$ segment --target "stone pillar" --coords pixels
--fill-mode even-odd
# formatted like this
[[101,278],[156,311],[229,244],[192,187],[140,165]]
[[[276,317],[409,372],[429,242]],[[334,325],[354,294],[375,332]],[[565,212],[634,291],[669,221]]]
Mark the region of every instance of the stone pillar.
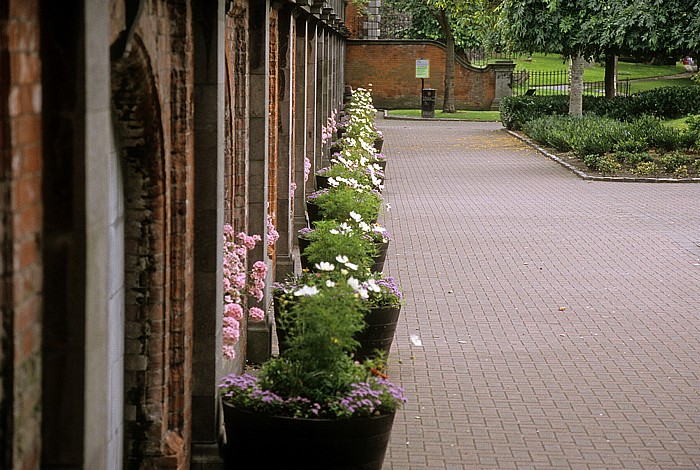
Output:
[[511,86],[512,80],[512,76],[515,65],[512,61],[499,61],[489,66],[494,70],[495,76],[495,97],[491,105],[491,110],[498,110],[499,108],[500,99],[508,96],[512,96],[512,90]]
[[192,4],[194,47],[194,171],[194,272],[192,432],[191,469],[221,468],[222,462],[219,455],[220,409],[217,384],[223,374],[222,359],[222,327],[223,305],[222,266],[224,210],[224,33],[225,29],[224,0],[203,0]]
[[311,172],[305,188],[305,194],[310,194],[314,189],[313,173],[318,167],[316,159],[320,152],[317,146],[317,130],[316,126],[317,122],[316,107],[317,100],[318,82],[318,27],[315,21],[309,21],[307,24],[307,33],[306,37],[307,45],[306,102],[306,119],[305,134],[306,144],[305,155],[311,162]]
[[297,186],[294,196],[294,233],[293,242],[296,243],[296,232],[306,226],[305,207],[306,184],[304,180],[304,159],[307,154],[307,128],[308,122],[307,104],[308,96],[306,88],[308,81],[308,23],[306,19],[296,18],[295,60],[295,73],[294,88],[295,98],[294,102],[295,114],[294,126],[295,138],[295,145],[293,169]]
[[294,272],[294,260],[292,254],[292,246],[296,233],[294,229],[293,212],[293,201],[291,195],[291,185],[294,181],[294,130],[295,66],[294,62],[295,56],[296,22],[292,17],[291,10],[280,10],[278,19],[279,37],[278,45],[279,49],[278,59],[279,63],[278,83],[279,87],[279,118],[277,190],[278,195],[276,211],[277,219],[277,230],[280,236],[277,242],[275,278],[279,280]]
[[[269,264],[267,256],[267,224],[269,133],[268,119],[269,105],[269,55],[270,33],[269,27],[270,9],[270,0],[250,2],[249,27],[249,69],[250,91],[249,123],[250,127],[249,140],[249,159],[250,167],[248,181],[248,234],[258,234],[263,239],[249,255],[249,265],[258,260],[263,260]],[[267,315],[262,322],[249,322],[247,330],[248,339],[247,350],[247,359],[254,363],[263,363],[271,355],[271,323]],[[260,307],[266,310],[269,294],[269,282],[266,282],[266,294]],[[268,280],[272,278],[268,269]]]

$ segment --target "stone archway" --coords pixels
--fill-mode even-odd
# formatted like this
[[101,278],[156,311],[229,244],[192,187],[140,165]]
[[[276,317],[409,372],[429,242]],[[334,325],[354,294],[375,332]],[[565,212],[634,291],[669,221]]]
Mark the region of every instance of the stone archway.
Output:
[[177,278],[183,278],[186,267],[178,264],[173,252],[184,252],[180,238],[173,235],[173,228],[186,214],[174,209],[171,192],[171,164],[164,148],[164,135],[161,106],[148,52],[137,34],[131,41],[131,51],[112,62],[112,96],[115,132],[124,174],[125,296],[125,468],[141,468],[145,465],[161,468],[177,468],[188,458],[183,438],[185,383],[183,352],[186,331],[179,324],[172,301]]

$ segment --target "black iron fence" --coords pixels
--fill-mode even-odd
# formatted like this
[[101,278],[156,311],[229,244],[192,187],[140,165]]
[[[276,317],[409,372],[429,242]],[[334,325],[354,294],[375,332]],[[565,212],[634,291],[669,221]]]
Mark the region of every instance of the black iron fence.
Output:
[[[541,72],[532,72],[524,70],[513,71],[511,85],[514,96],[523,95],[567,95],[569,92],[569,75],[568,70]],[[598,82],[584,82],[584,94],[595,96],[605,96],[605,81]],[[630,83],[629,79],[617,81],[617,95],[626,95],[630,93]]]

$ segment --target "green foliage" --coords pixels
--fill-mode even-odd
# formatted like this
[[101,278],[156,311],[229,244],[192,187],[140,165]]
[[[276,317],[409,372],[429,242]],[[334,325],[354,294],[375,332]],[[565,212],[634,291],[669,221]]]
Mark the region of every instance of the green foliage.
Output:
[[685,167],[685,171],[687,174],[687,165],[691,163],[691,159],[686,155],[682,154],[678,152],[672,152],[665,155],[661,158],[661,163],[665,171],[669,173],[674,173],[678,171],[681,167]]
[[357,376],[357,369],[349,353],[355,350],[358,344],[354,337],[364,326],[364,316],[366,312],[366,305],[349,286],[338,284],[331,288],[323,289],[313,295],[300,295],[280,319],[280,326],[284,329],[287,348],[281,358],[266,362],[260,373],[261,387],[284,397],[302,396],[316,402],[327,402],[328,398],[346,392]]
[[635,168],[631,170],[632,173],[641,176],[651,176],[655,175],[659,173],[659,169],[655,162],[640,162]]
[[311,242],[303,253],[311,265],[323,262],[336,263],[336,256],[345,256],[352,263],[358,266],[356,271],[364,272],[373,265],[372,257],[377,255],[378,251],[376,244],[370,239],[357,230],[354,230],[346,224],[340,224],[333,220],[322,220],[315,222],[315,229],[306,236]]
[[604,174],[615,174],[621,170],[621,164],[616,160],[614,156],[610,155],[604,155],[599,157],[597,162],[598,170]]
[[382,203],[380,195],[376,191],[358,189],[345,186],[341,186],[321,192],[309,200],[319,207],[319,213],[322,218],[330,220],[343,221],[350,219],[350,212],[355,212],[361,215],[363,220],[374,222],[378,219]]
[[649,162],[654,160],[651,154],[647,152],[642,152],[638,153],[632,152],[620,151],[613,154],[617,161],[628,165],[635,166],[642,162]]
[[455,42],[455,46],[459,49],[468,50],[496,44],[500,42],[495,26],[497,15],[495,10],[497,2],[489,0],[383,0],[382,5],[383,9],[393,10],[410,13],[411,19],[411,26],[401,32],[401,37],[408,39],[429,39],[445,41],[445,33],[441,28],[437,18],[439,8],[446,12],[450,30]]
[[527,122],[522,130],[534,139],[562,151],[574,150],[578,155],[602,155],[613,150],[614,146],[625,136],[624,124],[614,120],[593,115],[587,115],[580,118],[566,115],[568,116],[548,116]]
[[[638,93],[628,96],[617,96],[612,100],[608,100],[603,97],[583,96],[583,114],[595,114],[625,121],[631,121],[647,114],[661,118],[672,118],[695,113],[700,109],[700,86],[685,87],[679,86],[656,89]],[[503,98],[500,102],[501,121],[507,129],[520,130],[527,121],[547,115],[562,115],[568,113],[568,96],[520,96]]]
[[613,148],[615,152],[623,153],[627,153],[638,154],[646,151],[649,147],[646,141],[636,136],[619,141],[614,144]]

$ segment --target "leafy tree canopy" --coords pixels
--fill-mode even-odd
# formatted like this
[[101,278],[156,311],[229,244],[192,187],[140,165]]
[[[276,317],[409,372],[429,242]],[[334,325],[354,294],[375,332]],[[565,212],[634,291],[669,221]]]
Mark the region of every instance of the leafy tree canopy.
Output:
[[500,2],[492,0],[384,0],[383,5],[393,10],[411,13],[412,22],[411,27],[403,32],[405,38],[444,40],[445,35],[437,19],[437,10],[443,10],[446,14],[457,48],[466,50],[473,49],[478,49],[497,41],[494,31],[496,15],[495,10]]

